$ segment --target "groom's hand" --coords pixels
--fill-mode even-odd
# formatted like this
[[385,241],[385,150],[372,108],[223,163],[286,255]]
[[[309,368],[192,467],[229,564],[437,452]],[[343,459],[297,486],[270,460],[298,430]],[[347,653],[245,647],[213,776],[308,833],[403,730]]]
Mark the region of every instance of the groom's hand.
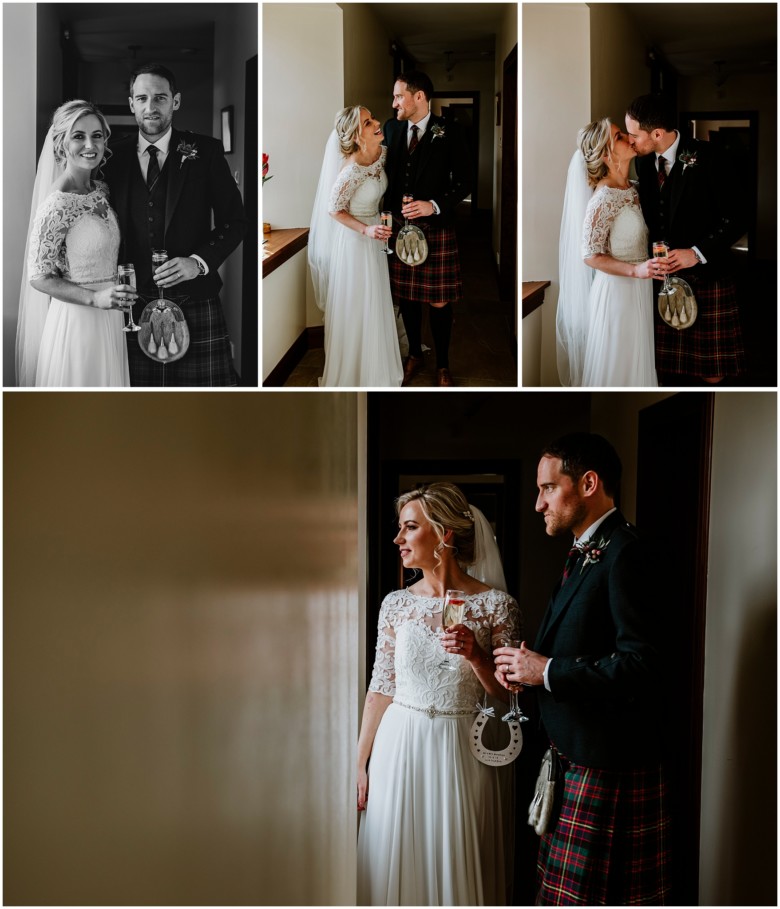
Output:
[[670,250],[667,260],[668,267],[666,270],[669,274],[695,266],[699,261],[693,249],[677,249],[675,250]]
[[154,281],[160,287],[167,288],[193,279],[199,275],[199,268],[196,260],[188,257],[174,257],[166,262],[154,272]]
[[497,648],[494,652],[494,659],[496,667],[496,678],[504,687],[508,687],[504,681],[519,683],[528,686],[538,686],[544,684],[544,671],[549,658],[529,650],[524,641],[520,648]]
[[430,201],[416,200],[402,206],[402,213],[404,217],[412,220],[421,217],[426,218],[431,217],[434,213],[434,207]]

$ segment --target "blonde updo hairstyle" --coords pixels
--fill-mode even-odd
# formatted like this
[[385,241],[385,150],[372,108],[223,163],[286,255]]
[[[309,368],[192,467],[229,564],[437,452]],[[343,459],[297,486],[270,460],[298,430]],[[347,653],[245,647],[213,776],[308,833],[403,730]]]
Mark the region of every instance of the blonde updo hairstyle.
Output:
[[[409,502],[418,501],[425,517],[432,527],[439,540],[435,553],[437,560],[441,562],[440,554],[444,549],[451,550],[458,564],[464,569],[475,562],[475,529],[474,520],[467,501],[462,491],[454,484],[442,482],[422,486],[399,497],[395,503],[397,516]],[[444,537],[447,530],[452,530],[451,543],[445,542]]]
[[90,102],[82,100],[71,100],[63,104],[54,113],[51,121],[53,149],[56,163],[61,166],[65,165],[67,158],[66,144],[77,121],[87,115],[93,115],[97,117],[104,132],[104,157],[95,166],[92,170],[92,174],[107,160],[111,153],[108,147],[108,141],[111,131],[105,118],[101,111]]
[[348,157],[361,149],[359,138],[361,123],[360,111],[366,108],[360,105],[343,108],[337,115],[335,122],[335,129],[340,145],[341,152],[344,157]]
[[586,164],[588,184],[593,187],[608,174],[608,167],[603,159],[605,155],[610,158],[612,142],[611,126],[612,122],[608,117],[589,124],[580,130],[578,136],[578,144]]

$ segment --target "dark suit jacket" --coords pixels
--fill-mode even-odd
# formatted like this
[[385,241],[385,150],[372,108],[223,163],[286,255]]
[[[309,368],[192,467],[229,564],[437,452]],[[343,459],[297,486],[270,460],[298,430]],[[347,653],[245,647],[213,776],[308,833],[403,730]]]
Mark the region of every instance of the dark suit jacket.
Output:
[[[709,143],[682,137],[678,149],[678,158],[669,174],[665,188],[669,210],[667,217],[668,229],[661,237],[660,196],[657,180],[656,156],[652,154],[637,158],[636,163],[642,211],[650,232],[650,242],[664,238],[672,248],[698,248],[707,260],[706,266],[697,265],[689,271],[704,280],[715,278],[730,271],[729,248],[745,231],[744,205],[736,176],[738,171],[730,166]],[[696,162],[685,167],[679,159],[682,154],[695,155]]]
[[579,564],[562,587],[557,583],[541,625],[533,650],[553,659],[549,671],[550,693],[543,687],[537,688],[543,724],[547,733],[560,752],[577,764],[604,769],[624,769],[657,764],[664,727],[660,690],[661,667],[658,640],[661,633],[668,631],[663,622],[662,598],[653,593],[658,570],[649,564],[648,547],[640,541],[636,530],[616,511],[598,528],[594,539],[608,541],[600,562],[583,566]]
[[[428,220],[431,225],[453,221],[456,207],[471,191],[469,155],[463,131],[457,124],[432,115],[425,133],[414,152],[415,162],[415,176],[411,190],[416,200],[435,200],[441,211],[441,215]],[[408,122],[392,119],[385,124],[383,130],[388,151],[386,165],[388,188],[385,195],[385,207],[400,216],[404,186],[404,168]],[[436,138],[432,132],[433,125],[441,126],[445,134]]]
[[[218,268],[242,241],[246,228],[246,223],[241,196],[229,170],[221,143],[210,137],[189,132],[181,132],[173,128],[165,167],[168,171],[165,228],[165,247],[170,257],[198,255],[208,264],[209,274],[175,286],[174,293],[188,295],[194,299],[206,299],[217,295],[222,284]],[[111,203],[117,214],[122,238],[120,261],[128,257],[130,223],[131,168],[140,168],[137,157],[137,133],[110,145],[113,153],[105,167],[105,178],[109,185]],[[198,157],[182,161],[182,155],[176,151],[182,141],[194,147]]]

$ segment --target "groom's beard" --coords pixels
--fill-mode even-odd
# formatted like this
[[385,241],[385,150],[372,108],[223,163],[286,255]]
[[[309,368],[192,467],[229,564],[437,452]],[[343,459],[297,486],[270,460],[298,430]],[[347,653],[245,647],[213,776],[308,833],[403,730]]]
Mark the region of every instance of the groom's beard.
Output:
[[156,115],[156,119],[148,119],[145,117],[136,117],[137,124],[141,132],[148,137],[156,137],[164,134],[170,128],[172,121],[172,117],[167,118],[161,115]]

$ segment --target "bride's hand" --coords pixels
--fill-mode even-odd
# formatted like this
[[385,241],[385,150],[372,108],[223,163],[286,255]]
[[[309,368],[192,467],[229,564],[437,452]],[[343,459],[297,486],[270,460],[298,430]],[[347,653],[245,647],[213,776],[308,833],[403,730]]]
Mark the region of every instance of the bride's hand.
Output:
[[93,305],[97,308],[107,310],[117,309],[120,310],[126,310],[136,301],[138,294],[128,285],[117,285],[94,292],[93,297]]
[[368,795],[368,776],[365,768],[358,769],[357,790],[357,807],[358,811],[363,811],[366,807]]
[[662,260],[657,258],[652,258],[644,262],[636,264],[634,277],[641,279],[649,279],[654,278],[659,280],[663,280],[664,274]]
[[388,239],[392,236],[392,229],[381,224],[376,224],[372,225],[367,225],[364,227],[363,234],[369,238],[381,241]]
[[445,650],[449,653],[462,656],[469,662],[476,657],[480,657],[483,653],[476,641],[473,631],[467,626],[463,624],[457,624],[446,629],[442,637],[442,644]]

